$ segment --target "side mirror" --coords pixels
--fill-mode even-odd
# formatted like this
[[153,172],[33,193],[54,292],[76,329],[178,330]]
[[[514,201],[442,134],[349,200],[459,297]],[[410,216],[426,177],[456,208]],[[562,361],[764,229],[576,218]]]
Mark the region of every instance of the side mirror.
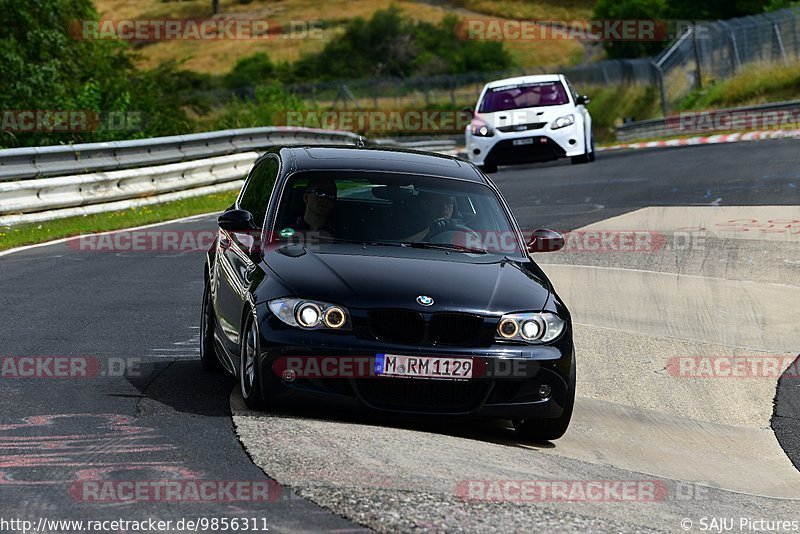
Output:
[[243,233],[249,232],[253,230],[257,230],[257,228],[253,221],[253,217],[250,211],[238,209],[231,209],[221,214],[218,219],[218,224],[221,229],[232,232]]
[[565,240],[562,234],[548,229],[538,229],[533,231],[530,239],[527,245],[528,252],[532,253],[541,252],[551,252],[561,250],[565,245]]
[[590,98],[586,95],[582,95],[577,98],[576,103],[579,105],[587,104],[591,102]]

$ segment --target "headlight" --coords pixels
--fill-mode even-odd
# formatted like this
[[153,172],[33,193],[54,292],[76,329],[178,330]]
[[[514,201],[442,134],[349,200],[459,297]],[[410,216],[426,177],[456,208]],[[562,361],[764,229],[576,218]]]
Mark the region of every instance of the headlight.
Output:
[[313,328],[319,324],[321,316],[321,311],[319,306],[312,302],[305,302],[296,307],[295,315],[296,321],[301,327],[308,328]]
[[513,341],[537,344],[546,343],[554,340],[561,335],[565,327],[566,322],[558,316],[551,313],[543,312],[541,313],[522,313],[503,315],[498,325],[495,339],[501,341]]
[[287,325],[308,330],[324,329],[335,330],[349,330],[350,324],[349,315],[346,309],[340,306],[316,301],[294,298],[280,298],[268,302],[269,309],[280,320]]
[[493,129],[487,124],[483,122],[479,122],[473,121],[470,125],[470,131],[474,136],[483,137],[490,137],[494,135]]
[[551,129],[558,129],[570,126],[575,123],[574,116],[573,114],[557,118],[553,123]]

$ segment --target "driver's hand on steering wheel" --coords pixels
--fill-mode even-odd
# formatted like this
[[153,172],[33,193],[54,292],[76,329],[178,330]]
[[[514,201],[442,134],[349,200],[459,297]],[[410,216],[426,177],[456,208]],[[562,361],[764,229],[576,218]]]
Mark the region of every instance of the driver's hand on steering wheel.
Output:
[[436,234],[447,231],[459,226],[458,220],[443,218],[439,218],[434,221],[430,226],[430,230],[432,234]]

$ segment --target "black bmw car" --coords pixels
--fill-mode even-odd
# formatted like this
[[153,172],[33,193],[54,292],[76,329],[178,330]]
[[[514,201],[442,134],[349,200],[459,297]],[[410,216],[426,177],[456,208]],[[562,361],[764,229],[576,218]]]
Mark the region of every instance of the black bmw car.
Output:
[[557,250],[565,244],[560,233],[537,229],[526,243],[505,201],[489,178],[470,163],[451,157],[411,151],[335,146],[272,148],[255,163],[235,204],[219,217],[219,233],[206,256],[201,361],[208,370],[221,368],[239,378],[241,393],[249,407],[262,410],[278,404],[308,402],[395,413],[478,416],[512,420],[520,438],[539,441],[561,438],[570,423],[575,393],[575,361],[570,314],[530,253]]

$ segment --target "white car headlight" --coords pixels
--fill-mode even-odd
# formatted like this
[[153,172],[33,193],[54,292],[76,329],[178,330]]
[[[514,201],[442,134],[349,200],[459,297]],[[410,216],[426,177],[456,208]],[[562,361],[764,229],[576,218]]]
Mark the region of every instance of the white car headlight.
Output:
[[498,325],[495,339],[499,341],[513,341],[537,344],[546,343],[554,340],[560,336],[567,322],[553,313],[544,312],[536,313],[532,312],[503,315]]
[[554,120],[551,129],[558,129],[573,125],[575,121],[574,117],[575,116],[571,114],[566,116],[560,117]]
[[350,330],[349,314],[345,307],[306,299],[292,298],[280,298],[268,302],[269,308],[274,315],[284,323],[291,326],[308,330],[320,329],[335,330]]
[[480,121],[473,121],[469,127],[471,132],[473,136],[482,137],[490,137],[494,135],[494,131],[489,125],[484,122]]

